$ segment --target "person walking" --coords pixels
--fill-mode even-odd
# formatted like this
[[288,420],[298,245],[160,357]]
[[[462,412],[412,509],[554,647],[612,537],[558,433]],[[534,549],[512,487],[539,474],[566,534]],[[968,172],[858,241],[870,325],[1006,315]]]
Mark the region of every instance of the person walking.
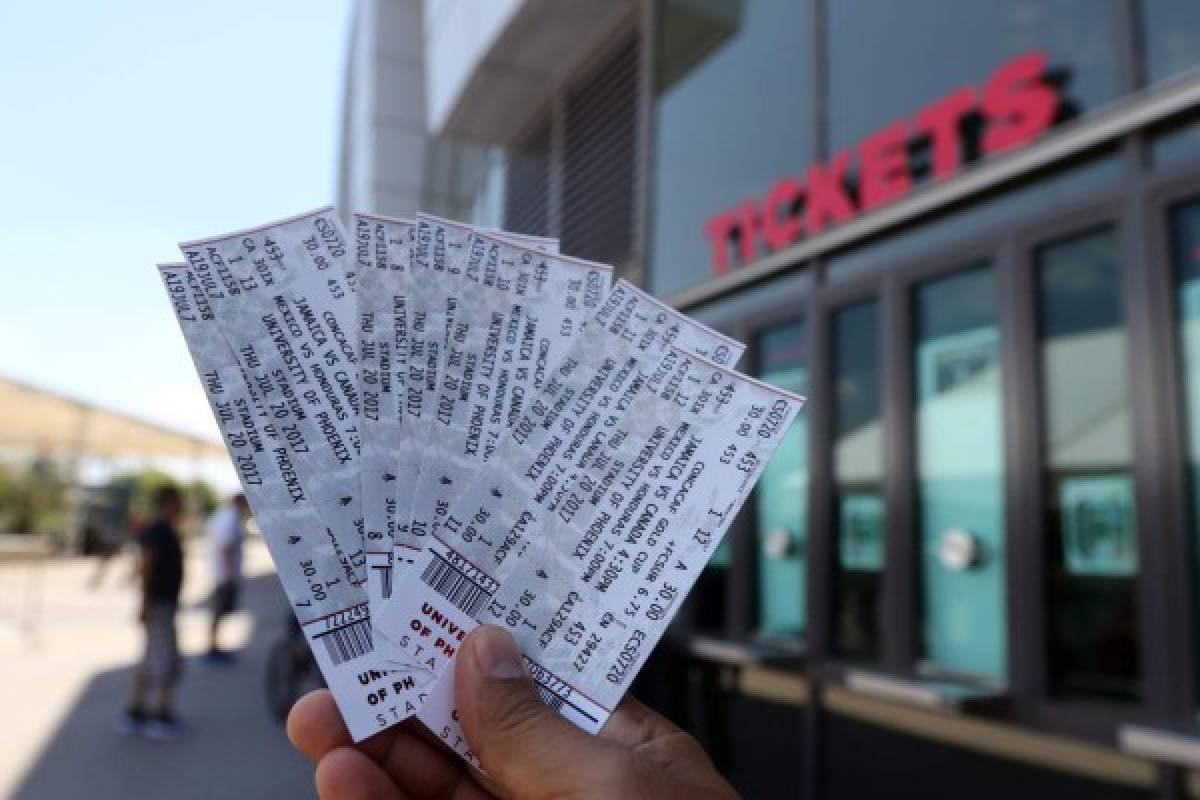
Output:
[[[141,587],[140,621],[144,629],[145,647],[142,659],[134,671],[128,707],[117,720],[118,733],[139,734],[154,740],[169,741],[180,738],[182,730],[172,710],[173,692],[179,677],[181,665],[176,629],[176,616],[184,572],[183,557],[179,526],[183,511],[183,498],[178,488],[170,484],[155,490],[152,499],[153,522],[135,539],[139,549],[139,572]],[[153,691],[155,702],[154,709],[147,711],[146,696]]]
[[246,521],[249,515],[249,507],[245,496],[238,493],[213,513],[208,522],[206,532],[209,547],[213,586],[211,600],[210,642],[206,660],[209,664],[226,665],[233,662],[233,655],[219,645],[219,630],[221,622],[225,616],[237,609],[242,570],[242,551]]

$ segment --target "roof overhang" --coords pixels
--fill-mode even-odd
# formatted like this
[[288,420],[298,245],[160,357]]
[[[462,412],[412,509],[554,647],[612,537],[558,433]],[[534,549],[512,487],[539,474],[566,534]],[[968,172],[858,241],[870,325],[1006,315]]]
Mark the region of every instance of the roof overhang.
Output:
[[0,378],[0,455],[74,459],[84,457],[107,458],[167,458],[224,460],[228,457],[222,443],[180,431],[126,414],[106,409],[44,389],[7,378]]
[[639,5],[635,0],[528,0],[520,4],[497,29],[493,38],[482,48],[474,66],[468,70],[456,93],[447,102],[430,105],[430,130],[435,134],[494,144],[511,144],[526,132],[537,112],[547,106],[551,92],[624,28],[636,21]]

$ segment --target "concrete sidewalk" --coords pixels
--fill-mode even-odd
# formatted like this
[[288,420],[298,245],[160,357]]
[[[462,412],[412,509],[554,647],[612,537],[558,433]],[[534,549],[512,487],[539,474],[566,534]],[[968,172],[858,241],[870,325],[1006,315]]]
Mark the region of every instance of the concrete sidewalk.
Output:
[[281,797],[313,797],[311,765],[289,747],[281,727],[268,714],[263,691],[266,651],[282,631],[287,607],[263,547],[256,543],[249,546],[242,612],[229,620],[227,641],[242,644],[235,666],[224,668],[211,667],[195,656],[206,648],[207,612],[199,605],[208,590],[202,546],[190,547],[184,609],[180,617],[181,645],[188,656],[177,706],[190,732],[182,742],[167,744],[117,736],[112,731],[113,719],[126,703],[130,664],[138,657],[141,635],[134,621],[137,594],[129,581],[131,567],[128,555],[112,561],[98,588],[90,586],[97,569],[95,560],[69,559],[22,565],[0,565],[0,658],[3,662],[0,702],[7,722],[0,750],[0,796],[34,800],[85,797],[94,800]]

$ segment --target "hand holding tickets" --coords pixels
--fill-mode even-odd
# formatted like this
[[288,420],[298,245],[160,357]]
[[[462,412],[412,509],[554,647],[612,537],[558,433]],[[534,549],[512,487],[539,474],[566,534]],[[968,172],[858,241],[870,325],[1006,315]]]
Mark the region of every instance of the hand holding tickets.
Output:
[[572,797],[671,800],[737,800],[737,796],[696,741],[668,721],[626,696],[599,735],[593,736],[571,725],[545,705],[525,670],[514,641],[501,629],[483,625],[467,638],[456,661],[456,695],[462,703],[463,726],[479,755],[480,772],[429,740],[428,733],[412,722],[396,726],[354,747],[328,691],[311,692],[297,703],[288,719],[288,734],[293,743],[317,764],[315,782],[321,800],[350,800],[354,798],[421,800],[487,800],[494,797],[533,800]]
[[803,405],[803,399],[733,371],[744,348],[613,277],[611,267],[559,254],[556,241],[478,228],[421,214],[412,222],[356,213],[352,238],[330,208],[275,223],[180,245],[187,263],[160,265],[161,276],[221,432],[298,619],[349,731],[355,742],[415,716],[438,738],[474,764],[455,706],[455,661],[469,632],[485,622],[510,631],[542,703],[590,734],[602,731]]

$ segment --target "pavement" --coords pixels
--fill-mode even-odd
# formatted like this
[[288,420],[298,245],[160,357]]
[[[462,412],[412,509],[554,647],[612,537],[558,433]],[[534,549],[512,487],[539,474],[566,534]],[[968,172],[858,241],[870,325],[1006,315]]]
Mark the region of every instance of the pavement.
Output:
[[288,608],[262,543],[251,542],[246,549],[247,579],[243,589],[243,608],[226,622],[226,644],[237,647],[237,661],[230,667],[211,667],[198,657],[207,647],[207,571],[201,542],[188,547],[187,577],[178,628],[186,663],[176,709],[189,734],[180,742],[162,743],[115,735],[112,722],[126,703],[131,664],[140,656],[141,636],[135,621],[136,599],[130,555],[113,558],[96,585],[98,560],[77,558],[41,559],[0,565],[0,705],[6,723],[0,736],[0,796],[17,800],[46,800],[85,796],[91,800],[127,800],[134,797],[173,800],[274,797],[301,798],[314,796],[311,765],[289,746],[281,726],[269,714],[264,696],[265,658],[271,643],[282,635]]

